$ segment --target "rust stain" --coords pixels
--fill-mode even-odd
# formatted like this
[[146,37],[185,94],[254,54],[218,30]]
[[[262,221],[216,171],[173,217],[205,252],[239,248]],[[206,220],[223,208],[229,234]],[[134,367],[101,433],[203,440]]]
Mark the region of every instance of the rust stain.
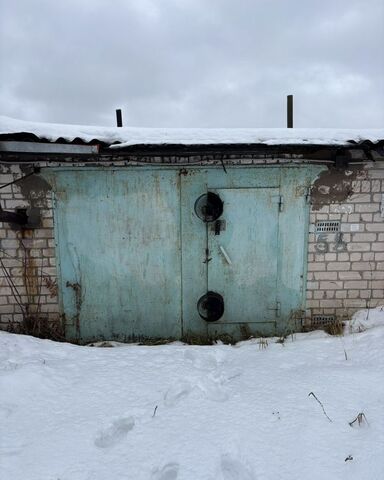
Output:
[[75,303],[76,307],[75,322],[77,331],[80,332],[80,316],[82,304],[82,289],[81,284],[77,283],[79,282],[72,283],[68,281],[67,280],[66,287],[69,287],[73,289],[75,293]]
[[341,203],[348,199],[354,192],[353,187],[353,183],[357,178],[366,177],[366,172],[359,166],[351,166],[341,169],[332,167],[321,173],[314,183],[311,188],[311,201],[313,210],[320,210],[322,206],[334,203]]
[[50,294],[50,298],[52,298],[57,297],[58,293],[58,289],[57,280],[52,280],[52,278],[47,276],[44,276],[44,279],[43,279],[45,287],[49,290]]

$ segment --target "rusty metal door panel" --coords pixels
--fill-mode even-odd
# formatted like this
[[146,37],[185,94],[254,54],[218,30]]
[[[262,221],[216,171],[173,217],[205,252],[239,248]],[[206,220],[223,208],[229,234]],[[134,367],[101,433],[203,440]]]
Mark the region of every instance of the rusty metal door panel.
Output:
[[208,290],[219,293],[224,299],[225,305],[224,315],[215,323],[219,324],[234,323],[272,323],[270,330],[274,330],[276,319],[279,314],[277,297],[278,253],[278,233],[280,196],[278,188],[239,188],[235,189],[211,189],[221,198],[224,204],[224,210],[219,220],[221,228],[216,230],[215,222],[208,227],[208,244],[211,260],[208,265]]
[[86,170],[57,170],[55,179],[56,199],[55,213],[59,255],[61,293],[63,308],[66,317],[68,338],[77,338],[83,341],[105,338],[123,340],[145,337],[179,338],[181,334],[181,274],[179,180],[178,172],[173,170]]

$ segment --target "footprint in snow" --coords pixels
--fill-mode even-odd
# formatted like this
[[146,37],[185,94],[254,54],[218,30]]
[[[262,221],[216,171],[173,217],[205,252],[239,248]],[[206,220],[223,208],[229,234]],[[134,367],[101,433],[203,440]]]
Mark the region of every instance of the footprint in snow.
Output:
[[229,396],[228,392],[223,385],[222,378],[210,376],[201,380],[198,384],[199,389],[203,392],[204,396],[210,400],[218,402],[223,402],[228,400]]
[[224,374],[219,371],[214,372],[201,379],[198,383],[198,387],[208,399],[219,402],[223,402],[229,399],[230,394],[227,386],[236,378],[242,375],[242,372],[238,370],[234,370]]
[[178,476],[179,466],[179,464],[175,463],[167,463],[163,468],[159,469],[155,469],[152,473],[151,480],[176,480]]
[[9,373],[21,368],[22,366],[21,364],[14,362],[10,360],[6,360],[1,364],[0,368],[0,372]]
[[221,468],[223,480],[256,480],[254,475],[251,469],[242,464],[239,460],[229,457],[231,456],[223,455],[221,459]]
[[177,404],[181,400],[189,395],[192,390],[192,386],[189,382],[185,381],[174,385],[170,387],[164,396],[164,402],[166,406],[173,406]]
[[123,440],[127,436],[128,432],[132,430],[135,424],[135,421],[133,417],[126,417],[115,420],[109,427],[104,430],[100,431],[94,442],[97,447],[102,448],[106,448],[114,446]]
[[206,370],[213,370],[217,368],[218,364],[217,359],[213,355],[195,351],[187,349],[184,354],[184,358],[189,361],[191,361],[194,367],[199,369]]

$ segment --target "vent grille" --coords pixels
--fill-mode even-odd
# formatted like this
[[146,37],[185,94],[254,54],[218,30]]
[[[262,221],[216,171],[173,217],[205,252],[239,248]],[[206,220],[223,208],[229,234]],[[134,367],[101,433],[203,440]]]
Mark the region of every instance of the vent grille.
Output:
[[339,232],[340,230],[340,221],[319,221],[317,222],[316,223],[316,233],[330,233]]
[[322,326],[329,325],[335,322],[335,316],[333,315],[314,315],[311,320],[312,325],[321,327]]

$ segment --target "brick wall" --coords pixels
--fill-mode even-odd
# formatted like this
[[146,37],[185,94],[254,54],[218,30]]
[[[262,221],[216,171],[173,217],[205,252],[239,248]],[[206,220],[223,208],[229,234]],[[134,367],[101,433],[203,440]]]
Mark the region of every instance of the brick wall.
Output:
[[[50,192],[45,193],[30,191],[22,193],[18,185],[14,184],[1,189],[0,194],[1,205],[6,209],[13,210],[20,207],[29,207],[33,206],[40,209],[41,215],[41,224],[39,228],[22,231],[14,228],[10,228],[8,224],[0,224],[0,329],[11,328],[21,322],[26,315],[33,316],[38,316],[50,322],[57,322],[59,318],[55,258],[51,196]],[[18,166],[0,166],[1,186],[9,183],[24,175]]]
[[[319,209],[312,208],[310,219],[310,227],[308,251],[307,306],[306,316],[308,321],[315,315],[334,315],[340,319],[350,318],[355,311],[360,309],[384,304],[384,213],[383,209],[384,177],[384,162],[377,162],[373,168],[362,169],[351,183],[353,193],[344,202],[324,205]],[[325,220],[340,220],[340,233],[316,234],[316,223]]]

